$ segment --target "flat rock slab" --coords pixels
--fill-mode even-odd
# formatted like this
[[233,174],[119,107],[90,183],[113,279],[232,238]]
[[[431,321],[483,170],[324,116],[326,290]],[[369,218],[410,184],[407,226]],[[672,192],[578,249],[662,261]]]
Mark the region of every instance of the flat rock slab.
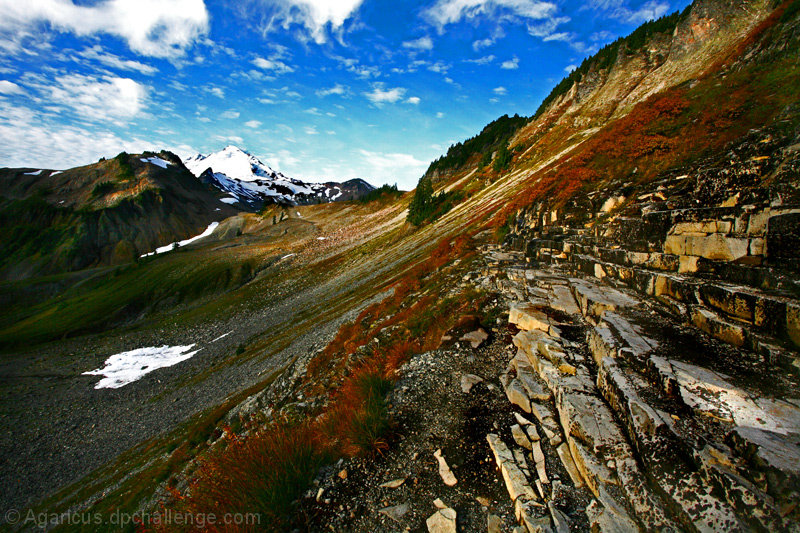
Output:
[[536,330],[545,332],[549,331],[551,322],[548,316],[539,307],[529,303],[522,302],[512,304],[509,313],[509,323],[515,324],[518,328],[525,331]]
[[429,533],[456,533],[456,522],[457,514],[455,510],[451,508],[444,508],[446,509],[441,509],[435,513],[426,520],[426,525]]
[[500,469],[511,499],[516,502],[519,498],[530,500],[534,500],[538,499],[533,489],[529,484],[524,474],[517,464],[513,454],[501,439],[496,434],[487,434],[487,440],[495,458],[496,463]]
[[580,314],[580,310],[570,289],[564,285],[553,285],[549,296],[549,304],[551,308],[572,315]]
[[697,412],[743,426],[785,435],[791,433],[800,433],[800,408],[788,402],[766,398],[753,398],[747,392],[731,383],[729,376],[698,366],[678,361],[669,361],[679,386],[680,392],[683,402]]
[[638,305],[640,301],[613,288],[606,286],[596,285],[582,279],[571,278],[570,283],[572,287],[574,295],[580,306],[581,312],[586,316],[592,315],[599,318],[604,311],[615,311],[621,308],[633,307]]
[[770,469],[792,474],[797,478],[800,474],[800,435],[796,434],[790,435],[783,435],[750,427],[737,427],[732,433],[732,439],[738,446],[746,451],[755,449],[755,455],[760,459],[760,463]]

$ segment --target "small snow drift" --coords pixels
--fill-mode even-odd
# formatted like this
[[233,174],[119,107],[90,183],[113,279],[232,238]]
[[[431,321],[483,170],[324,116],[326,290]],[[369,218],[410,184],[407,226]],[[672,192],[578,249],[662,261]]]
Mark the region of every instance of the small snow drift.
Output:
[[154,251],[140,256],[140,258],[167,252],[179,247],[185,246],[210,235],[219,224],[218,222],[212,222],[201,234],[182,241],[172,243],[158,248]]
[[138,380],[145,375],[157,369],[172,366],[191,357],[200,351],[200,349],[194,350],[195,344],[184,346],[175,346],[147,347],[120,353],[111,356],[104,362],[106,367],[82,373],[85,375],[97,375],[106,376],[95,385],[94,389],[111,388],[119,388]]
[[171,164],[169,162],[159,157],[154,156],[147,158],[140,158],[141,162],[150,163],[165,169]]

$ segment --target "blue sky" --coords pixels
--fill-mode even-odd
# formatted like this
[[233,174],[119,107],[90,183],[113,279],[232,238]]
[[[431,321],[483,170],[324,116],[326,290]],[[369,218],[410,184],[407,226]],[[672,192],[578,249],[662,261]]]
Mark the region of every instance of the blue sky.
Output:
[[503,114],[531,115],[553,86],[586,56],[647,20],[685,7],[689,0],[428,0],[403,2],[382,0],[109,0],[0,0],[0,166],[63,168],[84,164],[124,151],[167,148],[183,156],[214,151],[233,143],[290,176],[312,181],[361,177],[375,183],[397,183],[404,189],[413,188],[431,160],[442,154],[450,144],[477,134],[485,124]]

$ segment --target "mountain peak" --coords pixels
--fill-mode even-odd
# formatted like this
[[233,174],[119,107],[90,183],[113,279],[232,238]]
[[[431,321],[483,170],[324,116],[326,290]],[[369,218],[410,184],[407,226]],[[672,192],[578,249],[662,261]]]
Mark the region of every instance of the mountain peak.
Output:
[[373,189],[367,182],[342,184],[337,183],[311,184],[295,179],[291,179],[273,169],[248,152],[234,145],[229,145],[219,151],[208,155],[199,154],[184,161],[185,166],[198,178],[228,194],[228,197],[220,199],[223,203],[245,205],[252,209],[256,209],[265,203],[277,203],[289,205],[324,202],[357,198]]
[[250,153],[234,145],[229,145],[221,150],[205,156],[199,154],[184,161],[188,169],[197,177],[210,167],[214,173],[221,173],[230,178],[242,181],[255,181],[261,179],[273,179],[282,176]]

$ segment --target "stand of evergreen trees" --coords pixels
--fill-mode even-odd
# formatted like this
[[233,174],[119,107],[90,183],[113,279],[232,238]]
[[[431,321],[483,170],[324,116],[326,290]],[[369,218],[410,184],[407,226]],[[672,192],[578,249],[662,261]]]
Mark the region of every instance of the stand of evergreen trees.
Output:
[[408,222],[416,226],[435,220],[447,212],[462,199],[463,194],[459,192],[447,192],[443,191],[438,194],[434,195],[432,183],[430,177],[426,175],[420,179],[409,207],[407,218]]

